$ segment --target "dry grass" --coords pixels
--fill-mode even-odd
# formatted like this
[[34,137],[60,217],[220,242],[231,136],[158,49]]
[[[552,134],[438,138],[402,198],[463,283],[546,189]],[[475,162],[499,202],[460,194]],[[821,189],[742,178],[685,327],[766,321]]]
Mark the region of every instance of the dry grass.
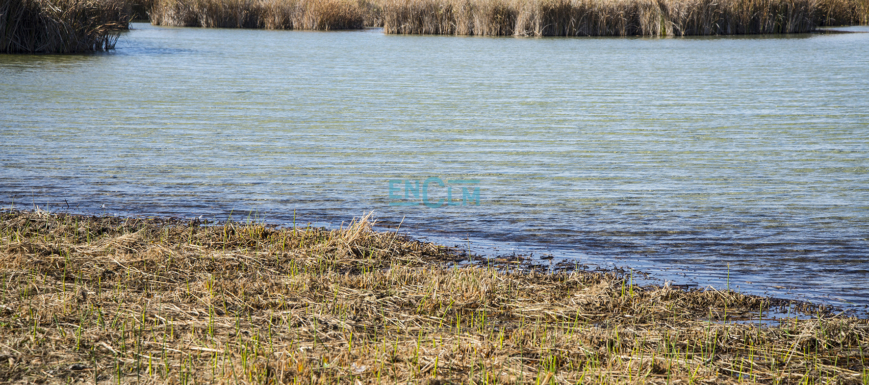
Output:
[[367,3],[354,0],[155,0],[150,13],[151,24],[167,26],[241,28],[287,29],[305,30],[334,30],[363,28],[366,18]]
[[204,384],[291,383],[519,383],[532,384],[601,383],[869,383],[869,323],[864,319],[830,317],[821,312],[811,319],[782,319],[767,326],[732,321],[736,318],[763,317],[778,302],[728,291],[687,291],[632,286],[630,275],[577,271],[545,272],[516,259],[488,260],[476,265],[455,265],[463,257],[454,250],[370,229],[368,217],[341,230],[274,228],[258,224],[227,223],[209,226],[186,222],[7,212],[0,216],[0,383],[63,383],[72,382]]
[[383,26],[388,34],[436,34],[492,36],[505,35],[528,36],[676,36],[797,33],[810,32],[823,25],[866,24],[869,20],[869,0],[138,0],[149,3],[151,20],[155,25],[208,27],[328,30]]
[[818,7],[820,25],[828,26],[851,25],[864,25],[869,24],[869,0],[822,0]]
[[127,29],[131,13],[129,4],[122,0],[0,0],[0,53],[72,53],[108,50],[113,49],[119,35],[118,30]]
[[867,0],[384,0],[383,13],[385,32],[397,34],[423,34],[549,36],[673,36],[706,35],[769,34],[810,32],[820,25],[867,23]]

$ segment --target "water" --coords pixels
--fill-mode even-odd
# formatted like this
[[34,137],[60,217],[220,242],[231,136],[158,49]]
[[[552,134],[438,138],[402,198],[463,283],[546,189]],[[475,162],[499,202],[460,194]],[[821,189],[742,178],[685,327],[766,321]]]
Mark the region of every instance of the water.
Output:
[[[158,28],[136,23],[111,54],[55,56],[0,55],[0,206],[128,215],[161,215],[247,218],[249,212],[276,223],[306,222],[334,226],[371,210],[382,223],[420,237],[470,248],[479,253],[548,253],[585,264],[635,267],[659,279],[811,300],[857,309],[869,306],[869,66],[869,33],[821,34],[780,37],[523,39],[384,35],[381,31],[311,32]],[[480,205],[435,208],[390,205],[389,180],[424,180],[430,177],[479,180]],[[431,187],[433,200],[444,197],[445,189]]]

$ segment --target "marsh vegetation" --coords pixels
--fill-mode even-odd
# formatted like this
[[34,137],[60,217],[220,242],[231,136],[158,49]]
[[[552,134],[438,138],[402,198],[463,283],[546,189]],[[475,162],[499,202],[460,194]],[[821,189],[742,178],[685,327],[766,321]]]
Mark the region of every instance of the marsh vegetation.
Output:
[[677,36],[800,33],[814,31],[818,26],[864,24],[869,20],[869,0],[529,0],[155,0],[151,9],[151,22],[157,25],[180,26],[331,30],[382,26],[387,34],[415,34],[549,36]]
[[[13,382],[210,383],[717,383],[869,383],[869,322],[865,319],[835,317],[824,309],[715,289],[687,291],[634,285],[631,274],[539,267],[517,257],[474,261],[460,250],[412,240],[395,233],[373,231],[367,217],[336,230],[299,227],[276,228],[253,222],[209,224],[171,220],[55,215],[42,212],[5,212],[0,217],[0,364],[0,377]],[[770,312],[785,309],[804,317],[770,319]]]
[[365,26],[370,4],[363,1],[349,0],[154,0],[150,14],[151,22],[156,25],[169,26],[198,27],[241,28],[289,29],[302,30],[327,30],[360,29]]
[[303,30],[335,30],[383,27],[386,34],[415,34],[547,36],[674,36],[796,33],[813,31],[819,26],[869,23],[869,0],[499,0],[3,0],[0,4],[0,53],[78,53],[113,49],[121,30],[126,29],[131,17],[148,18],[153,25],[192,27],[288,29]]
[[663,0],[387,0],[383,7],[384,28],[386,33],[411,34],[554,36],[670,36],[802,33],[814,31],[818,26],[863,23],[867,21],[867,2],[863,0]]
[[99,51],[113,49],[121,31],[128,28],[131,13],[130,4],[124,0],[0,0],[0,53],[73,53]]

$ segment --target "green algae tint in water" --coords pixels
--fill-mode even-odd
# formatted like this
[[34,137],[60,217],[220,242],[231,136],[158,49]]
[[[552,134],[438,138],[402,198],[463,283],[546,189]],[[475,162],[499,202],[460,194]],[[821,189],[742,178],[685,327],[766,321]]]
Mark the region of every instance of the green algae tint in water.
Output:
[[[114,53],[77,56],[0,56],[0,205],[43,206],[96,213],[225,217],[230,212],[254,212],[278,223],[318,219],[335,225],[373,209],[382,223],[402,225],[409,232],[463,244],[496,246],[500,252],[548,251],[583,263],[631,265],[666,279],[724,286],[727,278],[741,290],[863,307],[869,303],[869,171],[869,33],[756,37],[660,39],[622,38],[531,39],[385,35],[379,30],[322,33],[310,32],[157,28],[135,23],[134,30],[123,35]],[[479,180],[480,204],[438,207],[390,205],[389,180],[423,180],[434,177],[446,180]]]

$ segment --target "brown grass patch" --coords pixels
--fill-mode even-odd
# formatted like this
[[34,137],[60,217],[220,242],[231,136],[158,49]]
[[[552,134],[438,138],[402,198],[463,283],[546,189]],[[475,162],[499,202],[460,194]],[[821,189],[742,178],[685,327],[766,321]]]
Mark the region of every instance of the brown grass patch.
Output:
[[731,320],[766,314],[775,301],[728,291],[686,291],[637,287],[623,274],[576,271],[548,273],[511,260],[489,260],[475,266],[455,264],[463,257],[447,247],[417,242],[392,233],[372,231],[367,217],[342,230],[275,228],[254,223],[204,226],[198,222],[9,212],[0,214],[0,377],[4,382],[209,383],[558,383],[865,383],[869,380],[869,323],[864,319],[830,317],[821,311],[811,319],[784,319],[767,326]]

